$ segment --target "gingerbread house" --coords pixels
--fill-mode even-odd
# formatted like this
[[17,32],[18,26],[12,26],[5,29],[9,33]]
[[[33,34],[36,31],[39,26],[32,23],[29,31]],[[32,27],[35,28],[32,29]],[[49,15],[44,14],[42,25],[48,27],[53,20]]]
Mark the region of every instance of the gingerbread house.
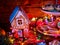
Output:
[[29,19],[26,14],[22,8],[16,7],[10,16],[10,20],[9,18],[11,24],[12,30],[12,32],[16,32],[17,31],[18,32],[20,36],[23,36],[19,33],[22,33],[23,30],[24,33],[28,33],[29,25]]

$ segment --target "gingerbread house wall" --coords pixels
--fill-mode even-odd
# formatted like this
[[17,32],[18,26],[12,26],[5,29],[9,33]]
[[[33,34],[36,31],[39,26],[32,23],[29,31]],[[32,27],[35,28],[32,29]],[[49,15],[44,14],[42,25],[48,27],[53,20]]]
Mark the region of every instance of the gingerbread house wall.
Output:
[[[22,29],[29,28],[29,25],[27,20],[23,15],[17,16],[16,14],[16,16],[12,22],[11,25],[13,28]],[[16,24],[18,23],[18,20],[22,20],[22,24],[20,25]]]

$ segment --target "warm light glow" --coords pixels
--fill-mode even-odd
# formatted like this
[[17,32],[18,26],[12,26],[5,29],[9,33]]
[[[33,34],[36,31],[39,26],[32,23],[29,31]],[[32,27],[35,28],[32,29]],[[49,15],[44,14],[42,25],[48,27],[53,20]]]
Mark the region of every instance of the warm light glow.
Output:
[[44,35],[47,35],[47,33],[44,33]]
[[60,35],[60,31],[59,29],[59,33]]
[[58,20],[60,18],[55,18]]
[[49,17],[45,16],[46,19]]
[[32,18],[31,22],[32,21],[36,21],[36,18]]
[[13,44],[14,43],[14,39],[9,38],[10,42]]
[[56,31],[57,34],[59,34],[59,31]]
[[21,44],[24,45],[24,43]]
[[60,18],[58,17],[55,19],[60,20]]
[[44,35],[47,35],[47,32],[44,32]]
[[2,35],[6,35],[6,33],[2,28],[1,33]]
[[12,27],[9,28],[12,29]]
[[51,16],[52,18],[52,13]]
[[41,9],[46,9],[44,7]]
[[33,33],[36,34],[36,32]]

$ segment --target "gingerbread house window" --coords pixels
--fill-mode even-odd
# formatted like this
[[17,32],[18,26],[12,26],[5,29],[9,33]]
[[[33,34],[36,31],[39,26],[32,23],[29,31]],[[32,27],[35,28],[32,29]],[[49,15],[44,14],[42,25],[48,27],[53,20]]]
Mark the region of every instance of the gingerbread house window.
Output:
[[16,23],[18,27],[19,26],[23,25],[23,19],[16,19]]
[[18,24],[21,25],[22,24],[22,20],[18,20]]

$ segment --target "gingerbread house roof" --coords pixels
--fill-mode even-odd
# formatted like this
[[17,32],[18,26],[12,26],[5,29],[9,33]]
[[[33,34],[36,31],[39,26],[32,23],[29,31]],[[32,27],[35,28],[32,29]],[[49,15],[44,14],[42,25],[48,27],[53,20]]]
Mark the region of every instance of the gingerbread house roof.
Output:
[[29,19],[23,9],[18,7],[18,6],[13,10],[12,15],[11,13],[9,20],[11,24],[12,22],[16,16],[17,16],[19,11],[20,11],[20,16],[22,14],[26,19],[29,23],[30,22]]

